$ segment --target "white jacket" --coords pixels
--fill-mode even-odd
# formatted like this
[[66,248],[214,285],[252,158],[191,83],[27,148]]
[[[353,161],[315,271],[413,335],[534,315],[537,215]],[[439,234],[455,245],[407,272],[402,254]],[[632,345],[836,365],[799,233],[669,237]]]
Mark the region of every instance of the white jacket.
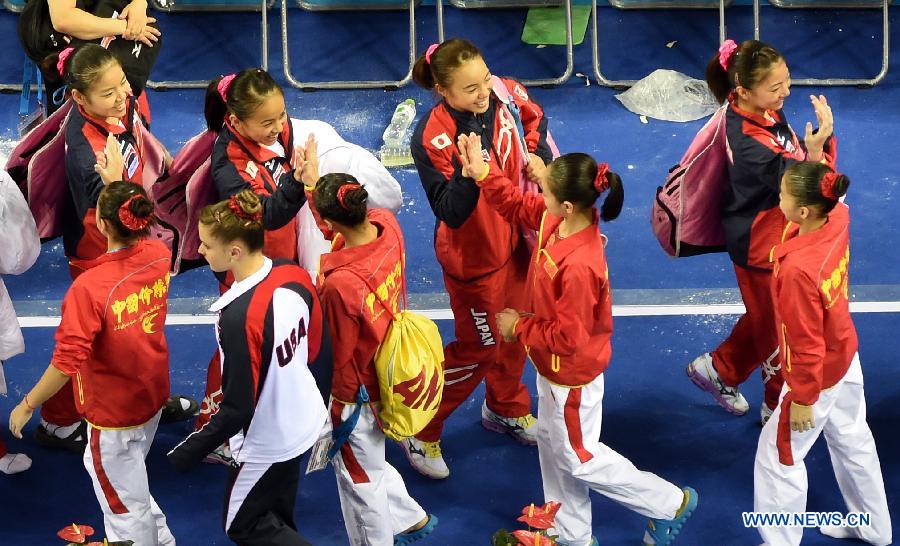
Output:
[[304,146],[310,133],[314,134],[317,142],[317,151],[320,175],[332,173],[345,173],[353,175],[366,189],[369,195],[368,204],[369,208],[386,208],[397,214],[402,204],[402,192],[398,182],[372,153],[362,147],[344,140],[330,124],[317,120],[300,120],[292,118],[294,144]]
[[[40,252],[40,242],[33,217],[23,195],[6,171],[0,169],[0,274],[21,274],[34,264]],[[24,352],[24,342],[11,299],[0,277],[0,360],[6,360],[17,354]]]

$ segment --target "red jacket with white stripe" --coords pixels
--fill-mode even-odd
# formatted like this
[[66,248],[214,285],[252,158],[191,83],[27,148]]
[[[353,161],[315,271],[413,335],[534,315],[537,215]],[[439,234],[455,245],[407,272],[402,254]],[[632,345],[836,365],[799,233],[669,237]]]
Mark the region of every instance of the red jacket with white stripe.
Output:
[[[781,179],[786,169],[794,163],[808,159],[805,147],[789,125],[783,111],[768,111],[765,117],[739,109],[732,101],[726,113],[726,133],[732,160],[729,164],[729,183],[725,192],[721,215],[729,254],[733,262],[741,266],[771,270],[771,250],[780,242],[786,220],[778,205]],[[834,167],[836,160],[836,141],[832,136],[826,143],[824,154],[827,163]]]
[[812,405],[817,401],[821,391],[837,384],[845,375],[858,348],[857,334],[850,315],[848,298],[849,238],[849,208],[840,202],[828,215],[828,220],[821,228],[800,236],[797,224],[788,224],[784,242],[774,250],[773,296],[779,332],[783,374],[790,390],[785,399],[805,405]]
[[516,338],[524,345],[539,373],[553,383],[566,386],[580,386],[590,382],[607,369],[611,355],[612,313],[611,296],[603,241],[599,231],[598,214],[594,208],[592,225],[561,240],[557,231],[562,219],[548,213],[542,194],[524,193],[501,175],[492,172],[480,185],[483,197],[504,218],[525,228],[539,230],[539,242],[531,259],[527,283],[531,315],[520,318],[515,327]]
[[133,246],[104,255],[81,265],[85,271],[74,280],[63,301],[61,322],[56,334],[56,345],[51,365],[73,378],[78,408],[88,421],[97,427],[121,428],[138,426],[146,422],[158,412],[169,395],[169,356],[164,332],[169,282],[170,251],[159,241],[143,240]]
[[[494,170],[517,182],[524,161],[515,143],[515,123],[499,104],[499,99],[491,92],[489,107],[483,115],[455,110],[443,100],[418,122],[411,141],[411,149],[420,179],[437,220],[434,244],[437,258],[445,273],[456,280],[467,281],[481,278],[503,267],[511,257],[520,240],[519,230],[507,222],[479,197],[479,189],[473,179],[462,176],[457,144],[458,134],[473,132],[481,136],[485,158]],[[528,149],[548,163],[553,159],[547,139],[547,121],[540,106],[530,98],[523,86],[514,80],[504,79],[504,83],[518,106]]]
[[[339,235],[335,237],[331,253],[322,255],[319,277],[318,290],[331,331],[336,333],[334,348],[334,376],[332,384],[332,394],[339,402],[354,403],[361,378],[372,400],[380,400],[380,390],[374,363],[374,357],[386,334],[392,318],[379,301],[379,297],[390,304],[394,314],[400,312],[399,301],[405,284],[404,271],[405,258],[401,229],[395,217],[386,209],[369,209],[367,218],[378,230],[378,238],[367,244],[345,249],[345,239]],[[377,297],[363,278],[380,293]]]

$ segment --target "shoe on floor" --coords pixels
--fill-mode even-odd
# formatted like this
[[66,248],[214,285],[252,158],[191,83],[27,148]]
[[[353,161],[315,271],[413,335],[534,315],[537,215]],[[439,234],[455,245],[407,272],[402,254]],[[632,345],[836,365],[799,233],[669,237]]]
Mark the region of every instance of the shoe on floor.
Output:
[[425,525],[418,530],[401,533],[394,536],[394,546],[403,546],[424,538],[433,531],[438,523],[438,518],[432,514],[428,514],[428,519]]
[[697,493],[692,487],[686,487],[683,489],[684,499],[682,505],[676,513],[675,518],[670,520],[655,519],[651,518],[649,522],[643,538],[643,546],[667,546],[673,543],[686,521],[691,517],[697,506],[699,498]]
[[180,395],[172,395],[166,402],[163,407],[160,419],[160,424],[166,424],[193,419],[198,414],[199,406],[196,401],[188,397]]
[[502,434],[508,434],[521,444],[528,445],[536,445],[536,418],[530,413],[521,417],[503,417],[490,410],[484,401],[482,408],[482,425],[488,430]]
[[764,401],[760,407],[761,426],[765,426],[768,421],[774,412],[774,409],[770,409]]
[[233,457],[229,447],[227,444],[222,444],[217,448],[206,456],[203,460],[204,463],[215,464],[223,464],[221,465],[236,467],[237,464]]
[[0,472],[10,475],[26,471],[32,466],[32,460],[27,455],[19,453],[8,453],[0,458]]
[[442,456],[440,442],[424,442],[412,437],[402,440],[401,444],[412,467],[421,474],[433,479],[443,479],[449,477],[449,470]]
[[720,406],[730,413],[737,415],[745,415],[749,410],[749,404],[737,388],[728,386],[723,383],[713,365],[710,353],[704,353],[692,361],[687,367],[686,372],[691,381],[701,389],[712,394]]
[[75,430],[65,437],[60,437],[51,432],[42,424],[39,425],[34,434],[35,441],[41,446],[53,449],[66,449],[79,454],[83,454],[87,441],[86,421],[81,421]]

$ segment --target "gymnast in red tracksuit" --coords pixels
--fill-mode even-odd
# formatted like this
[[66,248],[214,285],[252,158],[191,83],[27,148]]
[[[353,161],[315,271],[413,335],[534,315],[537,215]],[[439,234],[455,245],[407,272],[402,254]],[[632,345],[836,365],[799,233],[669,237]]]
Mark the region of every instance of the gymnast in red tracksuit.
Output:
[[412,154],[422,183],[437,220],[434,245],[454,315],[456,340],[445,348],[445,384],[441,406],[435,420],[419,434],[403,444],[415,470],[435,479],[449,476],[439,443],[445,420],[472,392],[484,377],[486,381],[486,399],[482,409],[482,423],[490,430],[509,433],[522,443],[534,444],[534,419],[530,411],[530,396],[520,380],[525,358],[521,347],[501,340],[491,317],[505,307],[521,307],[528,250],[518,227],[511,225],[482,200],[475,180],[463,174],[455,144],[458,134],[472,132],[481,135],[485,156],[505,176],[518,183],[527,162],[529,172],[540,169],[553,157],[547,138],[547,121],[542,111],[520,84],[511,80],[501,80],[519,110],[529,157],[525,158],[517,142],[516,125],[494,90],[494,81],[479,50],[467,40],[453,39],[431,47],[415,64],[414,77],[419,86],[437,91],[443,99],[420,120],[411,140]]
[[730,158],[729,179],[721,211],[727,249],[733,263],[746,312],[738,321],[728,338],[711,353],[704,353],[688,365],[687,374],[696,385],[713,395],[722,407],[733,414],[744,415],[750,406],[737,388],[761,365],[766,399],[759,410],[764,424],[777,403],[783,380],[771,296],[771,251],[780,240],[786,221],[778,206],[779,183],[784,172],[791,165],[801,160],[824,161],[834,166],[837,145],[832,137],[833,119],[831,110],[824,96],[810,96],[819,128],[806,123],[804,141],[799,140],[787,121],[783,108],[784,101],[790,93],[791,78],[784,57],[772,47],[755,40],[748,40],[739,45],[728,39],[707,66],[707,83],[720,102],[729,101],[726,116],[726,135]]
[[115,181],[105,187],[98,198],[95,225],[107,237],[107,252],[93,260],[77,263],[86,271],[73,282],[63,301],[61,322],[56,334],[56,344],[51,363],[35,387],[28,392],[10,416],[10,430],[18,438],[34,410],[71,381],[76,382],[78,408],[88,422],[89,448],[84,451],[84,464],[93,482],[95,493],[104,515],[106,535],[111,541],[132,540],[137,544],[156,545],[175,545],[175,540],[167,526],[165,517],[150,493],[145,464],[169,391],[168,350],[164,332],[169,284],[170,251],[162,242],[144,239],[153,220],[153,207],[142,187],[123,181]]
[[[72,201],[64,210],[64,228],[63,239],[65,252],[70,261],[70,272],[73,279],[84,272],[84,268],[107,251],[107,239],[97,228],[95,216],[98,197],[105,186],[115,180],[141,185],[145,160],[145,143],[138,125],[143,123],[140,110],[119,61],[110,51],[94,44],[86,44],[76,49],[68,48],[60,52],[57,67],[69,88],[74,105],[66,129],[65,169]],[[67,387],[61,390],[41,408],[42,421],[35,434],[37,440],[45,446],[67,448],[82,453],[86,441],[81,416],[76,408],[72,389]],[[115,148],[123,160],[119,169],[102,173],[97,169],[98,159],[107,156]],[[172,162],[167,153],[166,166]]]
[[[561,503],[554,522],[558,543],[570,546],[594,546],[598,543],[592,535],[590,490],[594,490],[651,519],[643,544],[668,545],[697,505],[697,493],[690,487],[683,490],[652,473],[640,471],[627,459],[600,441],[604,376],[611,357],[612,307],[603,235],[599,232],[599,220],[610,221],[618,216],[625,196],[620,177],[584,153],[567,154],[553,160],[541,178],[542,194],[524,192],[512,185],[500,170],[482,159],[480,140],[474,133],[458,137],[463,172],[479,180],[483,199],[509,221],[538,231],[538,244],[531,259],[527,282],[529,297],[524,312],[507,308],[497,314],[497,327],[505,339],[524,345],[537,370],[538,412],[537,439],[545,501]],[[599,213],[593,205],[600,194],[608,194]]]
[[[877,546],[891,544],[892,529],[880,463],[872,433],[867,423],[863,376],[858,353],[858,337],[849,312],[849,208],[839,201],[849,186],[849,178],[818,162],[800,162],[788,168],[781,182],[780,208],[789,222],[773,254],[774,266],[772,288],[785,381],[781,400],[759,438],[754,473],[754,511],[761,513],[803,513],[806,509],[808,479],[804,459],[820,435],[824,434],[836,478],[848,512],[869,514],[870,524],[857,527],[821,526],[820,531],[828,536],[863,540]],[[800,544],[804,528],[796,526],[760,527],[759,532],[767,546],[795,546]]]
[[336,233],[331,252],[323,255],[317,287],[331,331],[341,332],[334,345],[334,374],[330,409],[332,426],[337,428],[359,411],[358,421],[333,460],[345,526],[352,546],[404,544],[422,538],[434,529],[438,518],[428,515],[408,492],[401,476],[385,459],[385,437],[369,405],[356,406],[357,393],[362,383],[373,402],[378,403],[380,389],[374,361],[376,353],[384,339],[405,290],[405,254],[402,234],[395,216],[389,210],[367,207],[368,193],[352,175],[338,173],[324,175],[318,182],[313,197],[315,207],[327,227]]

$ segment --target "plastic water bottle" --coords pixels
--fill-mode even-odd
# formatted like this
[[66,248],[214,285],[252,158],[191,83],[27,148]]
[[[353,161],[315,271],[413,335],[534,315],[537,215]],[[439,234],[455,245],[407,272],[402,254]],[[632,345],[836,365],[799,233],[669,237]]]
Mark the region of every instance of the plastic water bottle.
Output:
[[383,165],[390,167],[409,165],[413,164],[409,143],[410,138],[409,129],[416,115],[415,100],[407,99],[399,104],[395,110],[391,120],[383,134],[384,145],[380,148],[380,158]]
[[410,98],[400,103],[396,108],[389,124],[383,134],[383,139],[386,146],[390,147],[397,146],[401,146],[416,114],[415,101]]

